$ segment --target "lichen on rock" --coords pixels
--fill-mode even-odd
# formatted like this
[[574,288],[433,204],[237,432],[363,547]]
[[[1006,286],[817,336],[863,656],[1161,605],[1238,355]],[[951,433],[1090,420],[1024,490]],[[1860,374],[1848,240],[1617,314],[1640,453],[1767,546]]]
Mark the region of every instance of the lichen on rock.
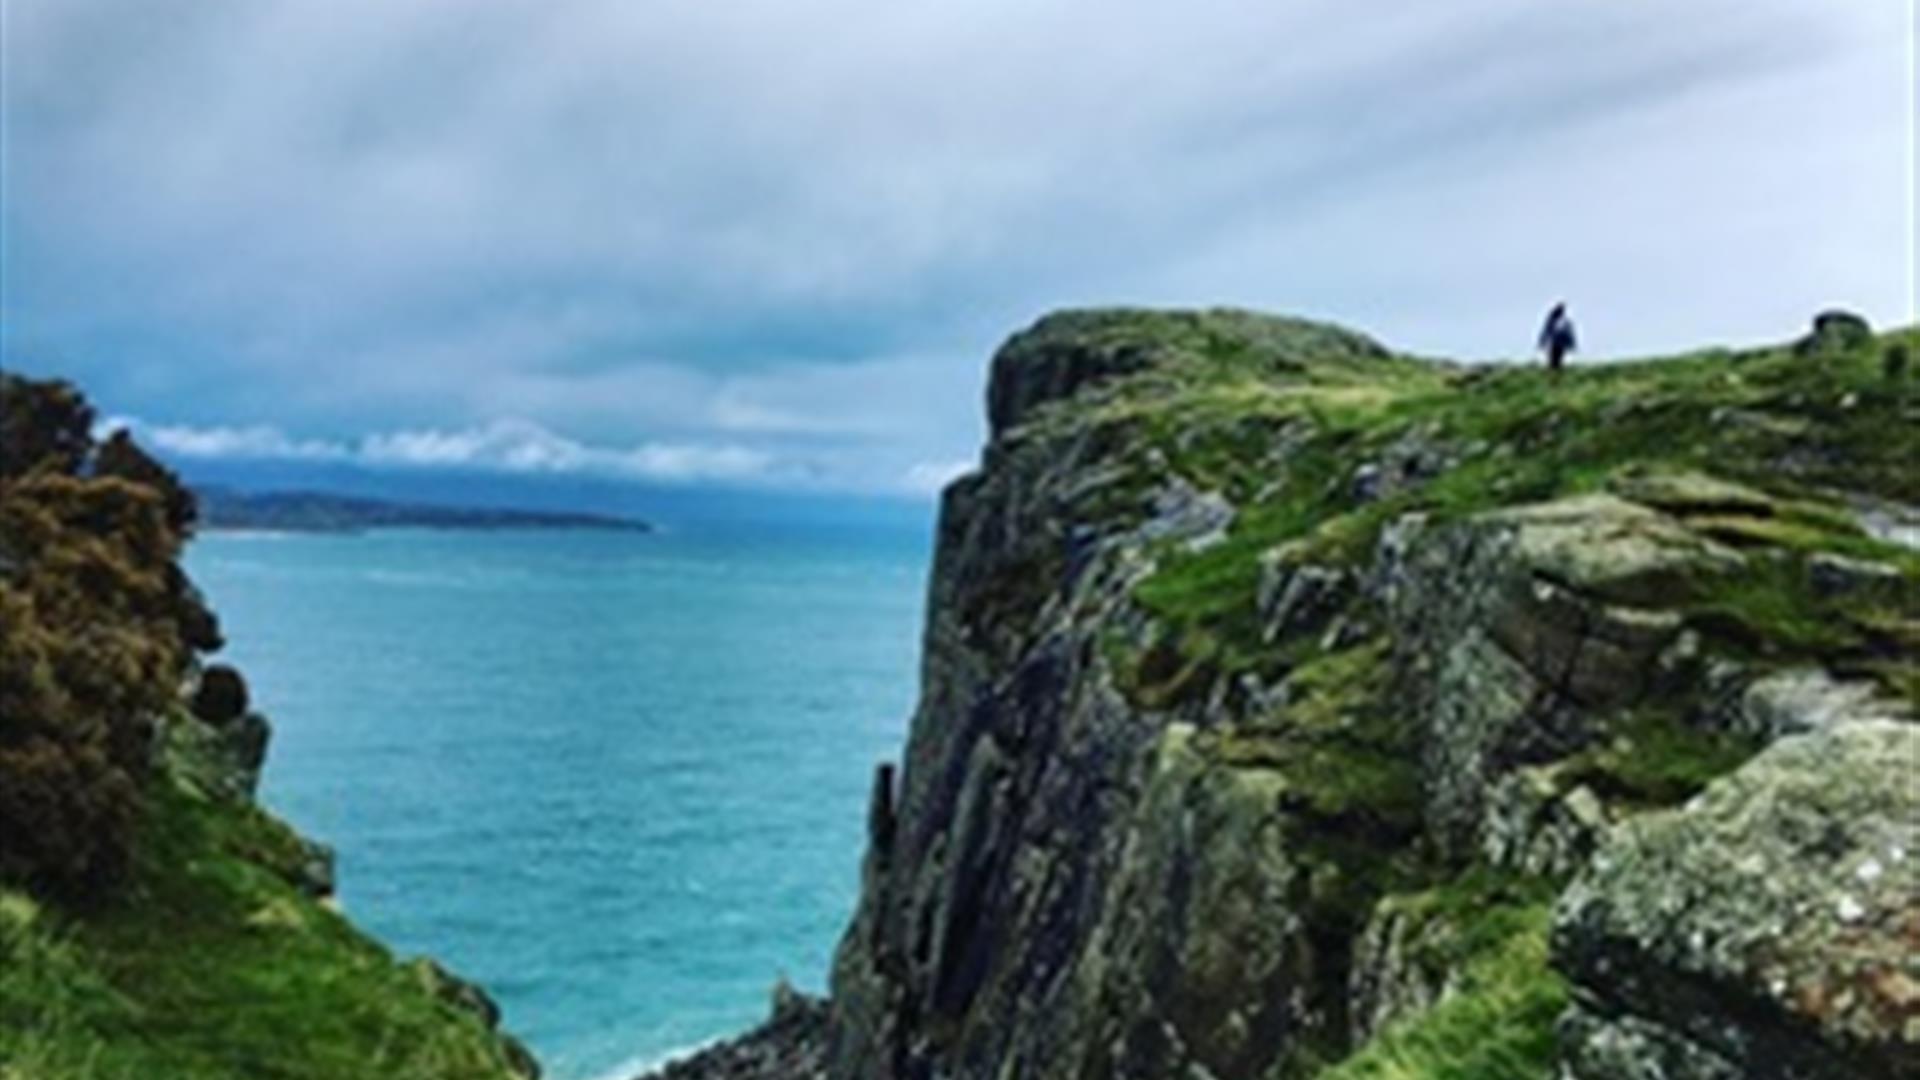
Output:
[[1883,718],[1844,721],[1782,740],[1684,807],[1624,825],[1560,901],[1554,934],[1555,960],[1576,986],[1576,1014],[1567,1024],[1571,1075],[1582,1080],[1626,1080],[1630,1077],[1710,1075],[1671,1062],[1717,1061],[1721,1076],[1889,1079],[1906,1074],[1920,1049],[1920,955],[1914,935],[1920,927],[1920,726]]

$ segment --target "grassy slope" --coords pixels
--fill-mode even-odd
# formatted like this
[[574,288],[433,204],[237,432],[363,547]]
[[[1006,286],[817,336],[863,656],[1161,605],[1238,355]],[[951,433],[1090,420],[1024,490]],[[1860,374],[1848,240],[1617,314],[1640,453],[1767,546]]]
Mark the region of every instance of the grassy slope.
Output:
[[[1326,655],[1315,640],[1263,642],[1255,610],[1260,556],[1282,545],[1299,561],[1363,568],[1385,523],[1416,509],[1443,521],[1489,509],[1598,490],[1643,470],[1708,473],[1754,487],[1779,500],[1770,516],[1690,516],[1692,527],[1761,556],[1752,572],[1702,589],[1683,603],[1710,652],[1770,665],[1809,661],[1881,680],[1896,694],[1919,694],[1913,607],[1920,557],[1865,534],[1839,493],[1920,503],[1915,377],[1887,378],[1883,359],[1896,345],[1920,354],[1920,334],[1910,329],[1811,357],[1778,348],[1587,366],[1550,381],[1539,369],[1458,369],[1406,361],[1343,357],[1324,365],[1273,364],[1230,325],[1214,335],[1188,318],[1144,316],[1123,331],[1158,337],[1175,359],[1098,389],[1039,418],[1039,424],[1110,426],[1113,444],[1145,447],[1087,515],[1145,513],[1142,495],[1169,466],[1199,487],[1224,492],[1241,510],[1225,541],[1199,552],[1170,549],[1134,595],[1153,620],[1146,640],[1108,643],[1123,686],[1143,708],[1201,702],[1219,682],[1247,672],[1294,688],[1285,715],[1232,724],[1210,739],[1222,763],[1250,762],[1287,771],[1305,822],[1300,840],[1344,885],[1312,919],[1346,920],[1378,899],[1426,905],[1473,949],[1453,959],[1463,976],[1458,994],[1392,1030],[1321,1074],[1326,1080],[1545,1077],[1550,1065],[1553,1023],[1566,990],[1545,962],[1549,882],[1518,883],[1531,902],[1444,903],[1440,898],[1473,894],[1475,871],[1428,864],[1409,838],[1419,802],[1410,731],[1384,694],[1381,637]],[[1685,725],[1680,702],[1618,718],[1613,737],[1567,763],[1575,776],[1622,805],[1675,804],[1744,759],[1752,745]],[[1368,503],[1354,497],[1352,470],[1408,440],[1443,449],[1451,462],[1431,481]],[[1820,551],[1876,559],[1905,571],[1906,588],[1875,596],[1823,599],[1808,588],[1807,558]],[[1378,627],[1362,598],[1350,616]]]
[[0,1078],[7,1080],[149,1080],[153,1078],[482,1078],[509,1076],[499,1045],[476,1017],[432,996],[418,976],[340,916],[289,883],[302,847],[287,827],[257,808],[210,801],[170,775],[156,776],[131,886],[108,907],[83,913],[63,912],[11,890],[0,890]]

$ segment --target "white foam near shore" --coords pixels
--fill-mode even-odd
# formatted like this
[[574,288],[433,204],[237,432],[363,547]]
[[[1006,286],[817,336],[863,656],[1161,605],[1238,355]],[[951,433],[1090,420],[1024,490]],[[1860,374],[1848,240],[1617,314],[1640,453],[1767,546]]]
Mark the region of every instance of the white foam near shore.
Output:
[[637,1056],[610,1069],[592,1076],[587,1080],[631,1080],[697,1054],[727,1041],[727,1036],[721,1036],[698,1043],[657,1054]]

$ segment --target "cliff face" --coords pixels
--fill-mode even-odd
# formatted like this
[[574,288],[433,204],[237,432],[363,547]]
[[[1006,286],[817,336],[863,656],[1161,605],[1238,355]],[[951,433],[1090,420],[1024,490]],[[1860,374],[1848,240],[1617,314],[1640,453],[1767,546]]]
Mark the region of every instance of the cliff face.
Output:
[[1719,353],[1577,371],[1556,382],[1533,370],[1472,370],[1406,358],[1339,328],[1247,314],[1112,311],[1052,315],[996,355],[988,403],[993,430],[980,469],[945,492],[930,594],[922,693],[901,767],[877,776],[861,902],[835,962],[823,1072],[845,1078],[1453,1076],[1893,1077],[1920,1047],[1915,695],[1914,406],[1895,356],[1914,339],[1876,338],[1841,318],[1793,349]]

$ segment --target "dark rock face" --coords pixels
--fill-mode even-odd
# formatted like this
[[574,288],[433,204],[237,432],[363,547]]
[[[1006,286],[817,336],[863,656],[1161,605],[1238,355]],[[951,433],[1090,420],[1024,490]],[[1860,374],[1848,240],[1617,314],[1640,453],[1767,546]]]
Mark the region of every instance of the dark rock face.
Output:
[[740,1037],[711,1046],[687,1057],[667,1064],[637,1080],[823,1080],[827,1077],[828,1011],[825,1002],[793,991],[782,983],[775,991],[772,1015],[766,1023]]
[[[1306,324],[1228,314],[1165,318],[1150,334],[1137,333],[1138,312],[1055,315],[1010,342],[996,358],[989,401],[996,434],[982,470],[946,491],[932,579],[921,696],[892,813],[872,815],[891,842],[869,850],[861,906],[835,960],[831,1073],[841,1078],[996,1077],[1013,1060],[1040,1076],[1159,1077],[1196,1069],[1251,1076],[1290,1051],[1280,1032],[1327,1022],[1304,1003],[1314,952],[1283,903],[1303,875],[1277,843],[1274,781],[1250,771],[1218,771],[1188,749],[1190,731],[1130,705],[1117,688],[1099,637],[1136,619],[1129,592],[1157,546],[1198,550],[1221,537],[1236,512],[1229,501],[1161,470],[1130,521],[1093,509],[1116,474],[1113,457],[1131,446],[1096,424],[1037,422],[1043,404],[1159,363],[1184,364],[1156,334],[1249,334],[1287,343],[1296,331],[1351,357],[1381,353],[1370,341]],[[1313,608],[1305,578],[1294,607]],[[1263,845],[1269,856],[1247,862],[1248,845]],[[1284,365],[1290,343],[1261,362]],[[1206,822],[1183,834],[1178,821]]]
[[993,358],[988,399],[988,415],[993,433],[1001,433],[1021,423],[1036,406],[1067,397],[1095,381],[1142,370],[1154,363],[1155,344],[1121,339],[1107,344],[1090,341],[1083,335],[1091,316],[1057,315],[1010,339]]
[[1617,832],[1560,902],[1554,934],[1555,960],[1577,985],[1576,1008],[1563,1025],[1570,1077],[1580,1080],[1719,1076],[1777,1080],[1887,1080],[1910,1075],[1920,1047],[1920,856],[1914,844],[1920,815],[1920,725],[1891,719],[1848,719],[1811,734],[1785,738],[1685,808],[1636,820]]

